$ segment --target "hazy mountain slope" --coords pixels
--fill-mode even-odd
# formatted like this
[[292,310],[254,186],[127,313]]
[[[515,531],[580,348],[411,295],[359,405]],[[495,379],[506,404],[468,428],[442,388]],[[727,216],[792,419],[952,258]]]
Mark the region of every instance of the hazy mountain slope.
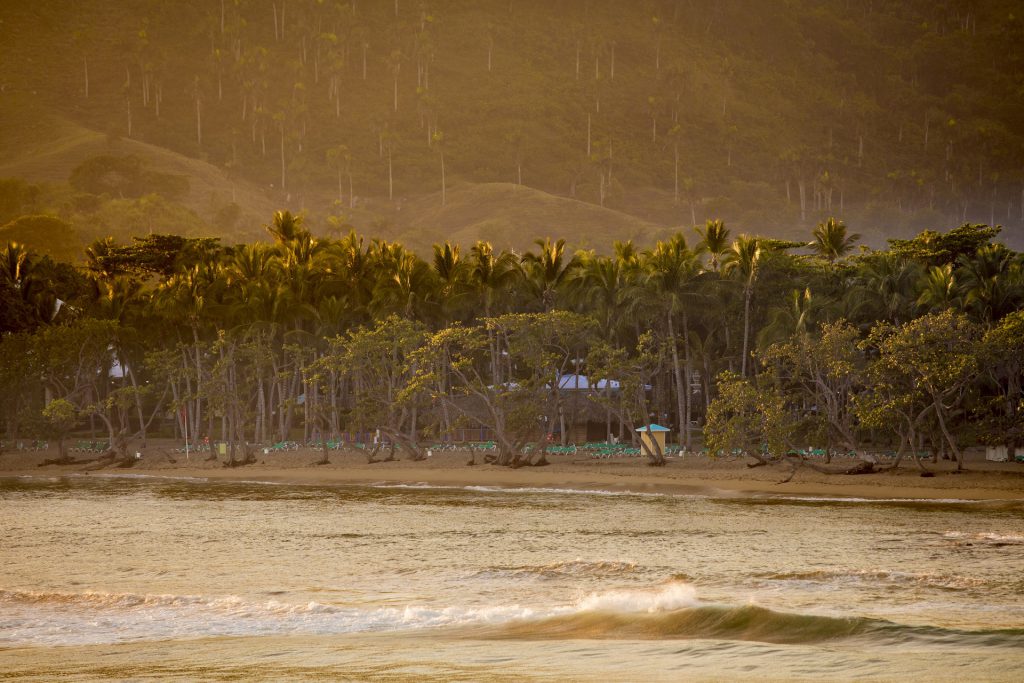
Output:
[[471,184],[461,183],[448,189],[445,206],[441,207],[439,195],[428,195],[404,202],[394,219],[402,242],[421,250],[433,243],[449,240],[468,246],[480,239],[489,240],[499,247],[509,247],[522,251],[532,247],[534,239],[546,237],[570,237],[573,247],[609,250],[614,241],[632,239],[638,243],[647,244],[668,233],[668,229],[617,211],[507,183]]
[[804,235],[821,217],[836,214],[875,240],[928,227],[941,229],[965,220],[1002,223],[1010,236],[1024,230],[1024,16],[1015,0],[867,3],[827,0],[758,3],[718,0],[620,2],[519,0],[359,2],[289,0],[285,3],[133,0],[9,0],[0,27],[0,60],[5,65],[0,99],[30,94],[51,110],[105,136],[134,139],[198,160],[262,189],[243,208],[263,215],[265,204],[307,210],[319,221],[351,176],[354,193],[375,212],[345,212],[362,229],[385,220],[400,228],[397,208],[438,191],[442,153],[451,183],[523,182],[534,189],[622,211],[665,226],[721,216],[736,230]]
[[[19,177],[34,182],[65,183],[74,169],[87,159],[101,155],[136,156],[151,170],[185,177],[188,181],[188,190],[177,202],[208,222],[212,222],[217,211],[231,203],[239,204],[240,210],[235,227],[223,236],[229,239],[253,239],[265,236],[260,226],[268,222],[279,204],[247,180],[229,175],[226,170],[157,146],[135,140],[104,135],[45,111],[34,102],[0,100],[0,144],[7,152],[0,162],[0,177]],[[102,226],[96,226],[96,232],[82,236],[88,239],[102,236]]]

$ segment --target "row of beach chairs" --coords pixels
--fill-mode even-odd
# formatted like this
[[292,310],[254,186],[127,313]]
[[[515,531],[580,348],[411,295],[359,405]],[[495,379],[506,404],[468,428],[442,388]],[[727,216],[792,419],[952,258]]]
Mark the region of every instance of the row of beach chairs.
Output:
[[0,452],[8,450],[9,448],[18,451],[40,451],[47,450],[49,446],[48,442],[43,440],[33,440],[31,441],[18,441],[12,444],[8,444],[5,442],[0,442]]
[[108,450],[110,445],[108,441],[78,441],[69,449],[73,452],[88,453],[102,453]]

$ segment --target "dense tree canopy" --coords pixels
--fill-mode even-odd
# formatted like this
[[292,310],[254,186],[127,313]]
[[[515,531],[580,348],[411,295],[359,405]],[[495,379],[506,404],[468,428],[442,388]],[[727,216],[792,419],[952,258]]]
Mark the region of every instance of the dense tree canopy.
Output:
[[563,240],[536,240],[536,250],[519,256],[477,242],[465,258],[459,244],[437,244],[429,263],[401,245],[352,233],[333,240],[313,238],[302,216],[280,211],[266,227],[275,242],[224,246],[217,241],[150,235],[126,246],[103,240],[90,246],[83,269],[59,266],[14,243],[0,251],[0,291],[5,301],[1,344],[4,418],[9,435],[48,429],[65,435],[69,421],[99,420],[112,439],[143,438],[155,422],[164,433],[219,436],[231,445],[231,463],[251,459],[251,445],[294,438],[367,440],[370,432],[420,458],[424,441],[452,438],[461,428],[481,428],[499,443],[501,464],[525,465],[530,445],[566,440],[571,420],[589,411],[611,439],[652,421],[669,426],[678,444],[693,448],[694,425],[703,424],[706,441],[715,451],[739,449],[764,461],[804,445],[859,452],[868,446],[918,454],[925,447],[961,460],[963,445],[983,440],[1013,444],[1022,437],[1021,311],[1024,306],[1024,256],[988,242],[996,230],[968,224],[945,234],[925,233],[912,243],[973,243],[936,262],[934,253],[897,248],[844,257],[850,237],[828,238],[843,223],[830,221],[814,235],[839,246],[821,255],[793,253],[798,246],[741,234],[724,246],[725,225],[710,223],[693,249],[681,233],[640,252],[629,242],[615,244],[610,255],[571,251]]

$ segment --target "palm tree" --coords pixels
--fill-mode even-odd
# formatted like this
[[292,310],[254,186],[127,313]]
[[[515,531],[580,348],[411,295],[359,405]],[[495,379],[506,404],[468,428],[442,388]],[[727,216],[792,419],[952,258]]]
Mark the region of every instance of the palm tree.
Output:
[[330,244],[327,248],[330,273],[327,278],[338,285],[337,295],[342,297],[347,303],[349,314],[353,321],[367,320],[369,316],[368,307],[371,301],[375,280],[374,263],[369,249],[363,247],[364,239],[353,230],[340,240]]
[[744,303],[743,341],[741,361],[741,376],[746,376],[746,372],[749,349],[750,325],[750,312],[755,286],[759,273],[762,251],[758,238],[745,235],[741,235],[731,246],[725,260],[725,272],[741,283]]
[[565,240],[561,239],[553,243],[550,238],[534,240],[539,249],[539,253],[529,252],[522,257],[522,262],[528,283],[539,301],[544,312],[548,312],[553,308],[558,293],[574,277],[580,266],[580,259],[576,256],[566,259],[565,248]]
[[[691,443],[690,430],[691,401],[688,379],[692,372],[690,355],[689,320],[684,303],[697,297],[696,286],[702,271],[698,255],[689,249],[682,234],[678,233],[666,241],[659,241],[645,259],[646,283],[652,290],[653,298],[660,302],[665,318],[677,395],[677,414],[680,442],[689,447]],[[682,312],[683,342],[687,378],[684,379],[679,356],[675,328],[675,316]]]
[[468,292],[467,273],[467,264],[460,259],[460,252],[459,245],[446,241],[442,244],[433,244],[433,270],[439,281],[440,287],[439,291],[441,311],[443,319],[442,324],[447,325],[454,316],[465,296]]
[[398,243],[391,243],[381,240],[375,240],[371,246],[371,257],[374,261],[376,276],[371,309],[377,319],[382,319],[391,314],[397,314],[409,320],[428,317],[428,311],[437,303],[433,296],[436,289],[432,271],[428,265]]
[[941,266],[933,266],[929,268],[922,278],[919,285],[920,293],[916,301],[917,305],[926,312],[935,312],[950,309],[959,309],[962,304],[962,299],[952,264],[946,264]]
[[897,324],[907,321],[913,316],[913,309],[918,297],[916,289],[921,273],[921,268],[916,262],[891,252],[880,252],[871,254],[860,262],[853,284],[846,299],[849,317],[859,319],[872,325],[880,319]]
[[807,246],[831,264],[852,250],[855,243],[862,237],[858,234],[847,235],[847,229],[844,223],[830,216],[824,223],[819,223],[812,233],[814,239]]
[[295,216],[288,210],[275,212],[272,223],[265,228],[274,238],[278,244],[286,244],[295,240],[304,233],[309,234],[302,226],[303,218],[301,215]]
[[819,305],[813,296],[811,290],[808,286],[802,291],[798,289],[791,290],[783,305],[772,309],[770,316],[770,322],[760,330],[757,341],[759,348],[766,348],[773,343],[786,340],[795,335],[806,334],[813,326]]
[[86,261],[86,270],[95,278],[102,280],[107,280],[116,276],[118,272],[109,258],[111,252],[118,247],[112,237],[108,237],[101,240],[96,240],[85,249]]
[[488,242],[478,240],[471,250],[469,264],[469,280],[481,299],[484,317],[490,317],[493,311],[496,295],[503,289],[509,286],[516,277],[521,274],[515,256],[505,251],[495,257],[492,245]]
[[1024,272],[1019,262],[1015,260],[1013,252],[999,244],[990,244],[979,248],[971,258],[963,254],[957,261],[965,307],[978,320],[985,324],[990,325],[1005,315],[1018,309],[1024,301]]
[[640,299],[638,286],[639,262],[635,254],[628,249],[616,249],[619,253],[614,257],[607,257],[590,255],[582,259],[580,276],[575,280],[577,297],[597,319],[604,337],[610,340],[630,321],[638,318],[633,314]]
[[729,240],[729,231],[725,226],[724,221],[716,220],[707,220],[705,228],[696,227],[696,231],[701,238],[697,251],[706,251],[709,255],[709,264],[714,272],[718,272],[720,265],[721,256],[728,250]]

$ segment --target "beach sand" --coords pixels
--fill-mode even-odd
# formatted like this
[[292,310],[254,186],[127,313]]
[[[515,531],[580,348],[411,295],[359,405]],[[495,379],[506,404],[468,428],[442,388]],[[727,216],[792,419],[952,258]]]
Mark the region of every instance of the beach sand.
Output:
[[[886,499],[985,500],[1024,499],[1024,464],[986,462],[982,451],[968,451],[964,471],[956,474],[954,462],[926,463],[935,476],[924,478],[914,461],[906,459],[899,470],[867,475],[827,475],[803,467],[789,483],[779,483],[789,475],[788,466],[747,467],[748,459],[716,459],[693,455],[670,458],[666,467],[648,467],[645,458],[629,457],[598,459],[583,453],[547,456],[551,464],[543,467],[510,468],[484,464],[478,451],[475,466],[468,466],[469,451],[444,451],[422,461],[399,460],[369,464],[363,451],[331,451],[329,465],[312,465],[322,454],[312,449],[258,455],[256,464],[233,468],[223,467],[224,456],[214,461],[207,460],[208,453],[186,455],[174,452],[175,444],[165,440],[150,440],[146,448],[134,447],[141,455],[134,467],[90,470],[88,465],[38,466],[43,460],[56,457],[56,447],[37,452],[7,451],[0,455],[0,476],[133,475],[237,481],[258,481],[312,485],[379,484],[565,489],[708,494],[770,494],[792,496]],[[851,464],[849,460],[833,460],[835,465]],[[87,454],[72,454],[82,460],[93,457]]]

